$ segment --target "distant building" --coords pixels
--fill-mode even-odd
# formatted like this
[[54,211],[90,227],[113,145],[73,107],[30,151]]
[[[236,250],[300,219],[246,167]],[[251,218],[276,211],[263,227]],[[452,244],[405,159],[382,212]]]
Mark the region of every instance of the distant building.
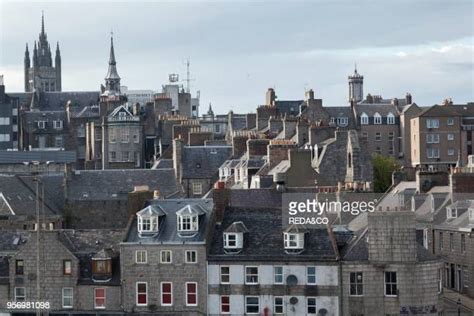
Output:
[[5,93],[5,88],[3,74],[0,78],[0,150],[13,149],[18,149],[19,127],[18,117],[19,109],[19,102],[18,98],[12,97]]

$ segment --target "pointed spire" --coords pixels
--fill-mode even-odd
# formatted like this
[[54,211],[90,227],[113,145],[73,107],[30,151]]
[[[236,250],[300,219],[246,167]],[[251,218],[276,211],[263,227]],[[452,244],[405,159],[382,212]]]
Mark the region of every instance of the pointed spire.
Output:
[[28,43],[26,43],[26,46],[25,55],[29,55]]
[[355,63],[354,73],[357,74],[357,63]]
[[42,21],[41,34],[45,34],[44,19],[44,11],[42,11]]
[[113,37],[113,32],[111,32],[111,43],[110,52],[109,65],[116,65],[115,54],[114,54]]

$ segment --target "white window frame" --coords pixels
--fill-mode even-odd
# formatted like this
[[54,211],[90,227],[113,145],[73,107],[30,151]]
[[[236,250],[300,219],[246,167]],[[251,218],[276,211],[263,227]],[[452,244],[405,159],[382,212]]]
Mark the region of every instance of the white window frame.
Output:
[[[74,289],[71,287],[63,287],[62,290],[62,308],[69,308],[67,309],[73,308],[74,304]],[[70,305],[66,305],[65,302],[66,299],[70,299],[71,300],[71,304]],[[71,290],[71,295],[65,295],[65,290]]]
[[158,217],[156,216],[146,217],[138,216],[138,232],[141,233],[146,233],[157,232],[158,230]]
[[447,156],[454,156],[455,152],[455,149],[451,148],[448,148],[447,154],[449,155]]
[[[397,272],[395,271],[384,271],[384,296],[389,297],[396,297],[399,295],[395,294],[388,294],[387,291],[387,285],[393,286],[394,284],[395,286],[396,292],[398,292],[398,279]],[[390,282],[388,282],[387,277],[387,273],[394,273],[395,275],[396,281],[394,282],[390,280]]]
[[[97,309],[105,309],[106,307],[106,288],[94,288],[94,308]],[[97,305],[97,298],[98,298],[96,291],[98,290],[103,290],[104,295],[103,298],[104,302],[103,306]],[[103,297],[98,297],[100,298],[102,298]]]
[[[242,248],[242,233],[224,233],[224,248],[233,249],[237,249]],[[235,242],[235,245],[230,245],[231,241],[229,237],[235,237],[235,241],[232,242],[233,243]]]
[[426,122],[426,126],[428,129],[433,128],[439,128],[439,119],[427,119]]
[[[160,263],[163,264],[172,264],[173,262],[172,250],[161,250],[160,253]],[[163,255],[167,254],[168,253],[169,255],[169,261],[164,261]]]
[[382,141],[382,133],[380,132],[376,132],[375,135],[375,141]]
[[[317,283],[317,271],[316,266],[306,266],[306,281],[307,285],[316,285]],[[310,274],[309,271],[310,268],[314,268],[314,274]],[[314,275],[314,282],[312,282],[308,279],[311,277],[313,277]]]
[[[219,266],[219,276],[220,284],[230,284],[230,266]],[[226,268],[228,269],[228,273],[222,273],[222,269],[224,268]],[[228,280],[229,281],[224,282],[223,280],[223,276],[227,276]]]
[[37,121],[37,127],[40,129],[45,129],[46,127],[46,121]]
[[435,159],[440,157],[440,152],[439,148],[427,148],[426,154],[427,152],[427,158],[431,159]]
[[[284,297],[282,296],[274,296],[273,305],[273,309],[274,313],[272,314],[277,315],[283,315],[284,313]],[[280,307],[281,307],[281,312],[277,312],[277,306]],[[281,304],[277,304],[276,300],[279,299],[281,300]]]
[[178,215],[178,231],[183,232],[195,232],[199,230],[199,220],[198,215]]
[[[220,298],[220,313],[223,314],[230,314],[231,310],[231,308],[230,295],[221,295]],[[228,302],[227,304],[223,304],[222,299],[223,297],[227,297],[228,298]],[[228,305],[229,308],[228,309],[229,311],[228,312],[224,312],[223,309],[223,305]]]
[[[283,266],[274,266],[273,268],[274,276],[273,281],[274,279],[274,284],[284,284],[284,275]],[[277,278],[278,276],[281,277],[281,281],[277,281]],[[277,269],[281,269],[281,273],[277,273]]]
[[136,250],[135,255],[135,263],[138,264],[147,264],[147,250]]
[[[196,250],[185,250],[185,263],[190,264],[194,264],[198,263],[197,252]],[[193,260],[188,260],[188,254],[190,254],[192,259],[193,258],[194,258],[194,262]]]
[[450,126],[454,125],[454,118],[452,117],[448,117],[447,120],[447,125]]
[[201,182],[193,182],[192,185],[192,191],[193,195],[202,195],[203,191],[202,184]]
[[387,114],[387,124],[392,125],[396,124],[395,123],[395,116],[392,112],[389,112],[388,116]]
[[374,121],[374,125],[381,125],[382,123],[382,116],[377,112],[376,112],[373,117]]
[[[361,271],[353,271],[349,272],[349,296],[363,296],[364,290],[364,284],[363,280],[364,280],[363,272]],[[354,273],[355,277],[355,282],[353,282],[351,281],[351,277]],[[352,286],[355,286],[355,294],[352,293]],[[359,294],[358,285],[360,285],[362,286],[361,291]],[[361,276],[361,280],[359,283],[358,278],[357,280],[359,273]]]
[[[260,297],[258,296],[245,296],[244,301],[245,299],[245,314],[248,315],[258,315],[260,312]],[[248,312],[248,307],[250,306],[257,306],[258,310],[257,312]],[[250,298],[256,298],[257,300],[257,304],[248,304],[247,300]]]
[[447,136],[447,140],[449,141],[453,141],[454,139],[454,134],[452,133],[448,133]]
[[368,115],[364,112],[363,112],[360,117],[360,121],[361,125],[368,125],[369,123],[369,119]]
[[[284,235],[284,243],[285,249],[303,249],[304,247],[304,234],[302,233],[289,233],[285,232]],[[295,238],[297,239],[292,239]]]
[[[136,282],[136,292],[135,290],[136,301],[135,299],[136,306],[147,306],[148,304],[148,282]],[[145,294],[146,302],[147,303],[139,303],[138,300],[140,294]],[[145,284],[145,292],[139,292],[138,289],[139,284]]]
[[[306,307],[307,315],[317,315],[317,301],[316,297],[307,297],[306,300]],[[314,306],[314,307],[315,313],[310,313],[309,310],[310,307],[313,307]],[[314,305],[312,304],[310,306],[309,302],[310,300],[314,300]]]
[[[198,283],[196,282],[186,282],[185,284],[186,306],[198,306]],[[195,292],[194,294],[196,298],[196,303],[192,304],[188,302],[188,296],[190,293],[188,291],[188,285],[190,284],[194,284],[195,286]]]
[[[14,292],[14,301],[17,302],[22,302],[26,301],[26,288],[24,287],[15,287]],[[23,290],[23,295],[19,295],[18,293],[18,290]]]
[[[173,294],[173,282],[167,281],[163,281],[165,282],[160,282],[160,300],[161,306],[173,306],[174,301]],[[165,294],[170,294],[171,296],[171,303],[163,303],[163,295]],[[170,284],[170,292],[163,292],[163,285],[166,284]]]
[[61,130],[63,129],[63,121],[61,120],[55,120],[54,119],[53,124],[54,129]]
[[[248,285],[255,285],[259,284],[259,267],[257,266],[245,266],[245,284]],[[256,269],[256,274],[254,273],[249,273],[248,269]],[[256,281],[249,281],[248,277],[249,278],[253,277],[256,276]]]
[[439,134],[429,133],[427,134],[426,135],[426,143],[431,144],[438,144],[440,139]]

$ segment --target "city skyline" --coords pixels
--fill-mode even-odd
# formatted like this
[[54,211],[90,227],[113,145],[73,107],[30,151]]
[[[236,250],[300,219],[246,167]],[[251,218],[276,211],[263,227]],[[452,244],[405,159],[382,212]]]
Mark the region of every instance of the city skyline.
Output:
[[[2,17],[0,45],[1,70],[8,91],[23,91],[23,54],[26,42],[31,48],[41,28],[41,11],[44,10],[46,34],[52,46],[59,40],[63,62],[63,91],[98,90],[107,70],[109,36],[113,29],[118,69],[124,85],[131,89],[147,89],[158,90],[167,82],[169,73],[179,73],[183,81],[186,70],[184,62],[189,57],[191,61],[192,92],[201,90],[201,106],[204,111],[210,101],[218,114],[229,110],[240,111],[252,111],[256,105],[264,103],[264,93],[268,87],[274,87],[279,99],[303,99],[305,89],[314,88],[316,97],[323,99],[326,106],[339,106],[347,104],[347,78],[357,62],[359,72],[365,77],[364,93],[380,94],[386,98],[401,97],[407,92],[411,93],[416,103],[423,106],[439,103],[446,97],[452,97],[455,103],[473,101],[474,37],[472,33],[473,4],[467,1],[458,1],[449,6],[444,1],[410,3],[406,1],[387,3],[381,6],[367,1],[357,5],[347,2],[299,2],[290,6],[284,2],[233,3],[201,2],[142,2],[139,13],[131,4],[106,1],[89,1],[69,4],[55,2],[47,3],[2,1],[0,7]],[[391,23],[391,17],[404,15],[402,24]],[[106,10],[109,18],[105,21],[98,16]],[[307,12],[315,12],[315,18],[307,18]],[[339,14],[337,19],[329,18],[331,12]],[[440,23],[455,18],[457,23]],[[16,20],[20,9],[24,18]]]

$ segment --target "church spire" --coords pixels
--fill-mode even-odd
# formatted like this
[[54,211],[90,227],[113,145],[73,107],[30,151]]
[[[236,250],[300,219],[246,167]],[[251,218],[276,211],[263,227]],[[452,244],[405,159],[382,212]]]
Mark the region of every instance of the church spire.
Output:
[[42,21],[41,34],[45,35],[43,34],[45,34],[44,19],[44,11],[42,11]]
[[113,37],[113,33],[111,33],[111,46],[110,50],[109,65],[116,65],[115,54],[114,54]]
[[114,91],[120,93],[120,77],[117,71],[116,65],[116,61],[115,57],[113,39],[113,33],[111,33],[110,52],[108,71],[106,76],[105,79],[106,86],[106,90],[110,91]]

